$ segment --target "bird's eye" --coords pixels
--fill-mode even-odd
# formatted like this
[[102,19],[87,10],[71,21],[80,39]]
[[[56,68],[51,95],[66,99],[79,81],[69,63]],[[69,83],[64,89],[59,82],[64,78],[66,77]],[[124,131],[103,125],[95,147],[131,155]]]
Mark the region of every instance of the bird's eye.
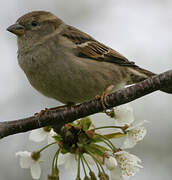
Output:
[[31,25],[34,26],[38,26],[40,24],[36,21],[32,21]]

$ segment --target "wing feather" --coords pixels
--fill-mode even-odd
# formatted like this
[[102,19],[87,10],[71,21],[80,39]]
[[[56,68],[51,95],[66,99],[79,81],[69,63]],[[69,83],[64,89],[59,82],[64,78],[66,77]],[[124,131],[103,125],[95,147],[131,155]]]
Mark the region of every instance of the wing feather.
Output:
[[112,49],[97,41],[93,38],[87,34],[71,26],[68,26],[65,30],[61,32],[61,35],[68,38],[69,39],[76,45],[77,55],[84,58],[85,57],[104,62],[116,63],[117,64],[123,66],[137,67],[138,66],[134,64],[136,63],[130,61],[122,55],[116,51]]

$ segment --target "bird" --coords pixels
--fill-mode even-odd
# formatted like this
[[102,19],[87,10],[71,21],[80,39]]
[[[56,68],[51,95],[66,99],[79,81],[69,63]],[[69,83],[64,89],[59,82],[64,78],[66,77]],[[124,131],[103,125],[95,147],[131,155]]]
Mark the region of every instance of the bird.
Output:
[[108,87],[113,86],[112,93],[128,85],[137,83],[155,75],[154,73],[140,67],[133,62],[128,60],[128,59],[118,52],[98,41],[86,33],[72,26],[66,24],[60,19],[50,12],[44,11],[32,11],[20,17],[15,23],[6,29],[17,36],[18,52],[18,61],[19,65],[27,76],[27,78],[32,86],[41,93],[46,96],[54,99],[64,104],[75,104],[90,100],[105,91]]

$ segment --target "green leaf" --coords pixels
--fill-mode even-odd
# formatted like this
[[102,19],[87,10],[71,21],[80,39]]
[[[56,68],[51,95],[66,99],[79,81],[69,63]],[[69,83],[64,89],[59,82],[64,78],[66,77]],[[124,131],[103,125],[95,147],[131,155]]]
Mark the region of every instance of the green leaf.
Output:
[[110,133],[112,134],[108,134],[102,135],[109,139],[118,138],[120,138],[126,136],[126,134],[120,133]]
[[56,135],[52,137],[58,142],[64,139],[59,135]]
[[84,146],[84,147],[86,150],[87,151],[92,153],[96,155],[96,154],[100,156],[103,156],[104,152],[103,150],[99,148],[96,144],[89,144],[88,146]]
[[90,140],[93,142],[101,142],[102,141],[102,137],[98,136],[100,135],[94,134],[93,138]]
[[86,117],[80,120],[80,122],[82,124],[79,124],[83,127],[81,128],[85,131],[87,131],[92,123],[90,118],[88,117]]
[[[110,133],[112,134],[107,134],[101,135],[108,139],[119,138],[126,136],[126,134],[120,133]],[[105,140],[100,136],[97,134],[95,134],[91,140],[91,142],[101,142]]]
[[98,145],[99,144],[94,144],[96,147],[102,151],[108,151],[110,150],[106,148],[106,147]]

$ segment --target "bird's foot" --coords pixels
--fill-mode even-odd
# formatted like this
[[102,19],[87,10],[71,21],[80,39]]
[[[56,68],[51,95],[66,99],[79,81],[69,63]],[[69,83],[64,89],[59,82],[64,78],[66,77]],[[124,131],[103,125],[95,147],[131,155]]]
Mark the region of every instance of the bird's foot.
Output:
[[45,109],[40,111],[39,113],[35,113],[34,116],[38,118],[40,118],[44,113],[49,111],[48,107],[47,109],[46,107]]
[[106,114],[107,106],[107,104],[106,99],[107,95],[111,93],[114,87],[114,85],[110,85],[110,87],[109,85],[101,95],[98,95],[94,98],[99,99],[100,99],[102,104],[102,106]]
[[65,105],[59,106],[51,108],[45,108],[45,109],[40,111],[39,113],[36,113],[33,115],[39,118],[47,112],[54,110],[57,110],[61,108],[68,107],[76,104],[72,102],[69,102]]

